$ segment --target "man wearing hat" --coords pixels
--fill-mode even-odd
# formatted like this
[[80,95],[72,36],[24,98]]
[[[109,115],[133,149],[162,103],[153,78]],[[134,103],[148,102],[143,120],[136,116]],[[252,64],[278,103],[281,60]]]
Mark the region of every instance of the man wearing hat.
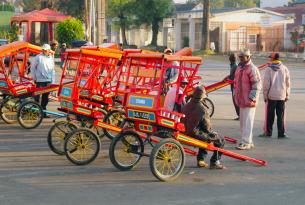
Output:
[[[179,72],[180,71],[176,68],[168,68],[166,72],[165,78],[165,82],[168,83],[172,83],[176,81],[177,81]],[[172,50],[170,48],[166,48],[164,51],[164,54],[169,55],[173,55]],[[179,66],[179,63],[177,61],[173,61],[172,64],[174,66]]]
[[[211,122],[210,118],[209,113],[206,108],[202,101],[206,96],[206,92],[203,86],[196,87],[191,99],[182,109],[182,112],[185,116],[183,120],[186,130],[186,134],[204,142],[213,143],[215,147],[224,148],[224,140],[220,138],[220,137],[217,133],[212,131]],[[221,154],[215,150],[210,160],[210,169],[224,169],[224,165],[220,162]],[[209,166],[204,160],[207,153],[206,149],[201,149],[200,147],[197,157],[197,166],[204,168]]]
[[248,150],[254,147],[253,140],[253,133],[252,133],[254,122],[256,107],[258,102],[259,96],[259,92],[261,88],[261,79],[259,71],[256,66],[252,63],[251,58],[251,52],[247,49],[240,52],[239,56],[240,62],[235,73],[234,82],[234,99],[237,105],[240,109],[240,122],[241,138],[241,142],[236,148],[240,150]]
[[280,61],[280,57],[279,53],[272,53],[269,57],[271,58],[271,62],[268,68],[266,69],[264,78],[263,87],[264,100],[266,103],[265,123],[264,128],[264,133],[260,137],[272,137],[273,126],[275,115],[275,111],[277,116],[278,139],[282,139],[287,138],[285,127],[285,104],[288,100],[290,95],[290,76],[288,68]]
[[66,58],[65,52],[67,47],[66,48],[66,43],[62,43],[59,54],[60,55],[61,63],[60,67],[63,68],[64,66],[64,62]]
[[184,91],[184,89],[188,83],[188,80],[185,78],[181,81],[179,89],[177,92],[177,85],[175,85],[169,89],[169,90],[166,95],[164,103],[164,107],[165,109],[170,111],[181,112],[181,109],[182,107],[185,103],[185,99],[183,99],[182,104],[183,105],[178,105],[176,102],[176,97],[178,92],[178,95],[177,100],[180,99],[180,98]]
[[[51,53],[51,48],[49,44],[44,44],[42,47],[42,53],[36,56],[31,66],[31,71],[32,77],[35,83],[37,88],[48,87],[51,83],[55,83],[55,68],[54,59]],[[43,93],[41,99],[41,105],[44,110],[46,110],[46,107],[48,103],[48,99],[49,93]],[[35,96],[35,101],[39,102],[40,100],[40,96]]]

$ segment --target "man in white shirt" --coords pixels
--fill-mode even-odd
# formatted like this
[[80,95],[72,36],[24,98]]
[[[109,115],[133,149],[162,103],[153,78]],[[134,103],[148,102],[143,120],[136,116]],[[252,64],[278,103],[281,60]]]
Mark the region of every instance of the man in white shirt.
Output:
[[[177,87],[177,85],[174,85],[174,86],[170,88],[166,95],[164,104],[164,108],[169,111],[181,112],[182,106],[183,105],[185,104],[185,99],[183,99],[182,105],[178,105],[176,101]],[[178,95],[177,101],[180,98],[183,93],[184,89],[188,83],[187,79],[185,77],[181,82],[181,84],[179,88]]]

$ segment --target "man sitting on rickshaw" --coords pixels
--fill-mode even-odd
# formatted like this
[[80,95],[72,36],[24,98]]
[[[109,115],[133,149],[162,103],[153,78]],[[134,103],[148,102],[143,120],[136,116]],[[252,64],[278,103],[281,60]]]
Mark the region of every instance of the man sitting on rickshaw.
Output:
[[[186,134],[199,140],[210,143],[213,143],[215,147],[224,148],[224,141],[217,133],[212,131],[211,122],[209,114],[206,108],[203,104],[202,99],[206,97],[206,92],[204,87],[198,86],[195,90],[191,99],[183,108],[182,106],[182,112],[185,116],[183,120],[186,130]],[[210,169],[225,169],[224,165],[220,161],[221,155],[222,154],[215,150],[210,160]],[[200,148],[197,157],[197,167],[208,167],[208,164],[203,160],[207,154],[207,150]]]
[[[169,90],[166,95],[164,103],[164,108],[169,111],[180,112],[181,112],[182,106],[186,104],[185,101],[186,100],[183,100],[182,105],[179,105],[175,102],[176,98],[177,89],[177,85],[173,85]],[[180,99],[180,97],[183,93],[184,89],[188,83],[188,81],[185,77],[181,82],[178,93],[178,99]]]

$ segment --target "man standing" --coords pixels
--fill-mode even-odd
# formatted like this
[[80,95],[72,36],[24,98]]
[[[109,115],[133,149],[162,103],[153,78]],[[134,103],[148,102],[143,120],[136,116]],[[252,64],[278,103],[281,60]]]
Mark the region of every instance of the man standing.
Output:
[[279,60],[280,56],[279,53],[272,53],[270,57],[271,59],[271,63],[265,72],[263,87],[264,100],[266,103],[266,107],[264,133],[260,137],[272,137],[273,126],[275,115],[275,110],[277,117],[278,139],[282,139],[287,138],[285,131],[285,103],[289,99],[290,91],[290,76],[289,71],[286,66],[282,64],[283,63]]
[[[179,71],[177,67],[178,65],[179,67],[179,63],[177,61],[173,61],[172,64],[175,67],[173,68],[168,68],[166,72],[165,78],[165,82],[168,83],[172,83],[177,81],[178,77]],[[173,55],[172,50],[169,48],[168,48],[164,50],[164,54],[169,55]]]
[[256,108],[258,101],[259,96],[259,92],[261,88],[261,80],[260,76],[259,71],[256,66],[252,63],[251,59],[251,55],[249,50],[245,50],[240,52],[239,56],[240,62],[236,71],[234,81],[234,98],[237,105],[240,109],[240,125],[242,142],[235,148],[241,150],[248,150],[254,147],[253,140],[253,133],[252,133],[255,115]]
[[[233,53],[229,55],[230,67],[230,76],[229,74],[228,79],[234,81],[235,73],[238,66],[236,60],[237,62],[237,58],[235,54]],[[238,117],[233,120],[239,120],[239,108],[236,103],[234,97],[234,82],[233,84],[232,82],[231,87],[232,98],[234,106],[237,116]]]
[[[54,59],[51,53],[50,48],[51,50],[50,45],[46,44],[45,43],[42,47],[42,53],[36,56],[33,62],[31,67],[31,71],[32,77],[35,83],[37,88],[48,87],[51,83],[55,83],[55,68]],[[41,105],[44,110],[46,110],[46,107],[48,103],[48,99],[49,93],[44,93],[43,95],[42,93]],[[39,96],[35,96],[35,101],[38,102],[40,101],[40,94]]]

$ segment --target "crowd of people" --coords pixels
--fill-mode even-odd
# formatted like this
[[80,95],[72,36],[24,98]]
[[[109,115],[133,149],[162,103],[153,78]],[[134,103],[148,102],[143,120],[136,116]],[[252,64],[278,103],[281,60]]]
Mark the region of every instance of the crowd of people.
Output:
[[[289,98],[290,94],[290,76],[289,71],[280,60],[279,53],[273,53],[269,56],[271,60],[268,67],[265,72],[264,80],[262,81],[259,70],[253,63],[251,59],[251,54],[249,50],[243,50],[238,54],[239,62],[238,64],[236,54],[229,54],[230,68],[230,75],[225,77],[233,81],[231,88],[233,103],[237,116],[234,120],[240,120],[240,127],[241,141],[236,148],[239,150],[248,150],[254,148],[253,137],[253,128],[257,103],[258,105],[260,91],[263,90],[264,101],[266,105],[264,133],[258,137],[271,137],[275,114],[276,113],[277,117],[278,139],[283,139],[288,138],[285,127],[285,104]],[[177,88],[172,86],[165,98],[165,108],[171,111],[181,112],[185,115],[184,122],[186,129],[186,134],[202,141],[211,143],[215,146],[220,148],[224,147],[224,141],[216,131],[212,131],[211,120],[203,99],[207,96],[203,86],[198,86],[195,90],[190,101],[186,104],[185,101],[180,105],[175,105],[176,94],[181,95],[185,86],[189,82],[183,79],[179,88],[179,92],[176,92]],[[210,160],[210,165],[207,164],[204,159],[207,154],[206,149],[199,149],[197,157],[197,167],[209,167],[212,169],[222,169],[226,167],[220,161],[221,153],[214,152]],[[167,48],[164,53],[168,55],[172,54]],[[167,73],[172,73],[172,69]]]

